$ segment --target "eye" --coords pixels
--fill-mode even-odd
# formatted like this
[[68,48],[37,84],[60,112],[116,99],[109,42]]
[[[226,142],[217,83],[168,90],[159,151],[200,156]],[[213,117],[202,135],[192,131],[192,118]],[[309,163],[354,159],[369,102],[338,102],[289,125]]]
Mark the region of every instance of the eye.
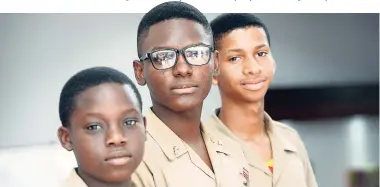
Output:
[[240,60],[242,58],[238,57],[232,57],[227,60],[233,62]]
[[134,127],[138,122],[138,120],[134,119],[127,119],[126,121],[125,119],[124,125],[128,127],[129,128]]
[[95,131],[101,129],[102,127],[98,124],[92,124],[88,126],[87,125],[86,129],[91,131]]
[[153,53],[152,54],[151,56],[153,61],[155,61],[160,62],[169,60],[174,58],[175,56],[175,52],[167,50],[159,50],[161,51],[157,51]]
[[263,57],[267,55],[269,53],[265,52],[259,52],[257,53],[259,57]]
[[189,51],[191,50],[184,52],[186,53],[186,57],[188,57],[195,58],[199,56],[199,55],[198,51]]

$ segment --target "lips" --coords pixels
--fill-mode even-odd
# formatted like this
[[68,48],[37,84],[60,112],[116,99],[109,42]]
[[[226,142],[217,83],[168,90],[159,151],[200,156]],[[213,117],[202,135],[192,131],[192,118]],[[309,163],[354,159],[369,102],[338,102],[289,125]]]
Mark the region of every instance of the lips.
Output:
[[265,83],[266,79],[264,78],[259,78],[257,79],[251,79],[242,81],[241,84],[244,89],[251,91],[256,91],[260,90],[265,87],[264,81]]
[[242,85],[247,85],[258,84],[263,82],[267,79],[263,78],[259,78],[255,79],[249,79],[242,81],[241,82]]
[[178,95],[185,95],[195,93],[197,89],[198,85],[194,83],[179,83],[181,84],[177,84],[171,88],[172,93]]
[[116,151],[114,152],[113,152],[107,156],[105,160],[107,160],[105,161],[118,158],[127,157],[131,157],[132,155],[124,151]]
[[177,89],[183,89],[195,87],[199,87],[194,83],[179,83],[181,84],[177,84],[171,88],[172,90]]
[[123,165],[127,163],[132,156],[132,155],[124,151],[119,151],[115,152],[110,152],[112,153],[108,155],[105,160],[106,162],[112,165]]

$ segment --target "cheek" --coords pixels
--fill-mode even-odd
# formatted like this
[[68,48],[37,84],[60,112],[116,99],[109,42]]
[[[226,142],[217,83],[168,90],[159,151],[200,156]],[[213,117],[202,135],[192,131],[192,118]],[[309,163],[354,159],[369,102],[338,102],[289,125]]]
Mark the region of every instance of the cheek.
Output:
[[213,71],[212,66],[210,65],[206,65],[208,66],[195,67],[193,71],[193,76],[195,73],[196,77],[197,77],[204,82],[207,82],[208,83],[212,81]]
[[76,151],[82,155],[80,156],[87,157],[93,157],[99,154],[104,144],[103,137],[101,134],[92,135],[86,134],[78,134],[74,140],[73,138],[73,143],[75,151]]
[[129,135],[130,139],[128,144],[129,144],[128,146],[130,150],[136,158],[136,159],[140,160],[142,159],[145,147],[145,135],[143,131],[144,130],[136,130]]
[[135,137],[129,142],[130,144],[129,146],[133,154],[142,155],[143,152],[145,147],[145,138],[141,135],[137,137]]
[[103,151],[102,151],[104,143],[101,139],[101,137],[92,135],[83,135],[83,134],[74,141],[73,140],[73,145],[75,156],[77,159],[78,164],[81,165],[82,169],[86,171],[86,172],[90,172],[96,168],[100,167],[100,162],[103,158]]
[[236,83],[234,82],[238,82],[240,81],[238,77],[241,73],[241,70],[239,68],[227,66],[224,66],[220,68],[220,72],[218,77],[218,81],[223,85],[232,85]]
[[150,88],[153,88],[153,90],[157,89],[161,89],[165,88],[165,85],[167,85],[172,75],[171,74],[171,69],[165,70],[157,70],[150,66],[144,75],[145,79],[147,83]]
[[269,60],[265,62],[264,62],[262,66],[263,66],[263,68],[264,72],[263,72],[266,76],[270,78],[273,77],[273,76],[275,72],[275,63],[273,61]]

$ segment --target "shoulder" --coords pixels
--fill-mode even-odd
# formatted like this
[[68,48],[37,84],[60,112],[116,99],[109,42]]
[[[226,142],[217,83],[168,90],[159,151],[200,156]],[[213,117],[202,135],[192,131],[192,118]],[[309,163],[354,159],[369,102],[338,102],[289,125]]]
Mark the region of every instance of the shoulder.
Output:
[[297,130],[285,123],[274,120],[272,120],[272,127],[275,132],[279,133],[289,139],[293,142],[294,141],[298,142],[302,142],[302,140]]
[[161,145],[153,138],[149,132],[147,134],[147,138],[145,144],[145,149],[143,158],[142,163],[143,163],[141,167],[144,168],[150,169],[154,169],[155,167],[159,167],[165,163],[168,162],[168,159],[164,152],[164,150],[165,146]]
[[71,172],[67,178],[66,179],[60,186],[61,187],[87,187],[87,186],[80,176],[77,174],[76,169],[77,168],[73,168]]
[[307,150],[304,142],[299,134],[297,130],[287,124],[278,121],[272,120],[272,124],[273,132],[275,132],[276,135],[280,137],[285,141],[290,143],[291,144],[295,147],[296,151],[301,158],[306,161],[308,156]]
[[300,155],[304,155],[304,154],[306,151],[306,149],[303,141],[297,130],[285,123],[274,120],[272,120],[272,126],[271,126],[274,133],[277,136],[281,138],[285,141],[289,142],[289,143],[294,145],[300,154]]

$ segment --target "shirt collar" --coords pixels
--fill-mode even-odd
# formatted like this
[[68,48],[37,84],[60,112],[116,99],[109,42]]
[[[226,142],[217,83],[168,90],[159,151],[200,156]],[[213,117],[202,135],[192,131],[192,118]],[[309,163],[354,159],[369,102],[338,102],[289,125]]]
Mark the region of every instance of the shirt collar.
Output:
[[66,187],[87,187],[87,186],[80,176],[78,175],[76,170],[78,169],[76,168],[74,168],[71,172],[69,176],[65,181],[63,186]]
[[[147,132],[152,138],[160,147],[169,160],[173,160],[178,158],[184,154],[189,153],[186,147],[186,143],[179,137],[166,125],[162,122],[150,108],[148,112],[146,117],[147,123]],[[215,147],[215,151],[224,153],[229,155],[229,152],[224,149],[223,142],[219,140],[212,136],[212,132],[205,127],[203,123],[201,123],[201,130],[205,143],[209,142]]]
[[[264,123],[272,143],[276,144],[275,147],[279,149],[283,149],[284,151],[288,151],[297,152],[296,146],[289,140],[285,137],[283,133],[279,132],[279,127],[278,129],[276,124],[277,122],[272,119],[268,113],[264,112]],[[238,137],[220,120],[218,116],[220,109],[221,108],[216,108],[218,109],[215,109],[211,116],[209,120],[209,123],[213,125],[217,130],[223,134],[232,138],[235,140],[242,142],[242,140]]]

